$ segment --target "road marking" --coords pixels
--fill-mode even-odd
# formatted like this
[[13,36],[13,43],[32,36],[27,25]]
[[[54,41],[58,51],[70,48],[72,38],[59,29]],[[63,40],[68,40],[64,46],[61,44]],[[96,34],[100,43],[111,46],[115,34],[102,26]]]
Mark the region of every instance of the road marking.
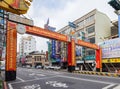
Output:
[[[36,81],[34,80],[46,79],[57,77],[59,76],[54,76],[50,77],[47,77],[35,79],[23,81],[25,82]],[[14,83],[10,83],[13,84],[22,83],[24,82],[12,82]]]
[[115,85],[117,84],[111,84],[101,89],[107,89],[114,86]]
[[37,74],[35,75],[42,76],[46,76],[43,74]]
[[41,88],[39,84],[34,84],[32,85],[27,85],[20,88],[24,89],[41,89]]
[[73,79],[86,81],[98,83],[111,84],[116,84],[118,83],[107,82],[94,80],[86,79],[80,78],[72,77],[60,75],[57,77],[61,77]]
[[115,89],[120,89],[120,85],[116,86],[118,87],[112,88]]
[[9,89],[13,89],[12,85],[11,84],[10,82],[8,85]]
[[26,81],[18,77],[16,78],[23,82],[24,82]]
[[46,85],[51,85],[49,86],[57,87],[68,88],[67,84],[65,83],[54,81],[50,81],[46,82]]

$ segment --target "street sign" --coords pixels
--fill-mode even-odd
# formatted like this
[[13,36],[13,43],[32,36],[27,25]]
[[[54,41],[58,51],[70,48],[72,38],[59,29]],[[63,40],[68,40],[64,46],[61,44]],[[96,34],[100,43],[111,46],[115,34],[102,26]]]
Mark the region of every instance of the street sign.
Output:
[[25,18],[22,17],[18,15],[11,13],[9,13],[9,20],[13,22],[15,22],[21,24],[32,26],[34,25],[33,20],[32,20]]
[[76,28],[78,26],[72,22],[68,22],[68,25],[73,28]]

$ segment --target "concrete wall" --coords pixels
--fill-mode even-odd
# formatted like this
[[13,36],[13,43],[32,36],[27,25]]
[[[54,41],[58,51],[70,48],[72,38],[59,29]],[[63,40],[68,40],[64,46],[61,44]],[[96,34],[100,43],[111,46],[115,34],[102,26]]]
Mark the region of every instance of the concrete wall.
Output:
[[[96,39],[96,43],[100,42],[104,40],[111,35],[110,30],[110,24],[111,26],[110,20],[108,16],[98,11],[97,10],[95,17],[95,33]],[[102,38],[102,39],[101,40],[101,38]]]

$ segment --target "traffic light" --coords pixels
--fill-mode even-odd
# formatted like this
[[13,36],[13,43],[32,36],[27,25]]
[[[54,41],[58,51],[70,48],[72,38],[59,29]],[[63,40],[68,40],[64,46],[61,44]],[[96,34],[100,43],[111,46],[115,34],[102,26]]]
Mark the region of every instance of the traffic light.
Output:
[[28,10],[30,5],[31,5],[32,0],[0,0],[0,9],[7,10],[5,11],[11,12],[15,14],[19,14],[18,15],[27,13]]
[[120,10],[120,0],[112,0],[107,3],[109,4],[116,10]]

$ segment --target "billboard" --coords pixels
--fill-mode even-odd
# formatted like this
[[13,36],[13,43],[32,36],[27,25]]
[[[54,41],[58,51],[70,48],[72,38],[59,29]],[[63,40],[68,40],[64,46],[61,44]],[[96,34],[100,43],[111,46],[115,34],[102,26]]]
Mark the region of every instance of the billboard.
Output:
[[99,43],[99,44],[102,49],[102,58],[115,58],[120,57],[120,38],[116,38],[114,39],[109,40]]
[[82,47],[80,46],[76,46],[76,56],[82,56]]

